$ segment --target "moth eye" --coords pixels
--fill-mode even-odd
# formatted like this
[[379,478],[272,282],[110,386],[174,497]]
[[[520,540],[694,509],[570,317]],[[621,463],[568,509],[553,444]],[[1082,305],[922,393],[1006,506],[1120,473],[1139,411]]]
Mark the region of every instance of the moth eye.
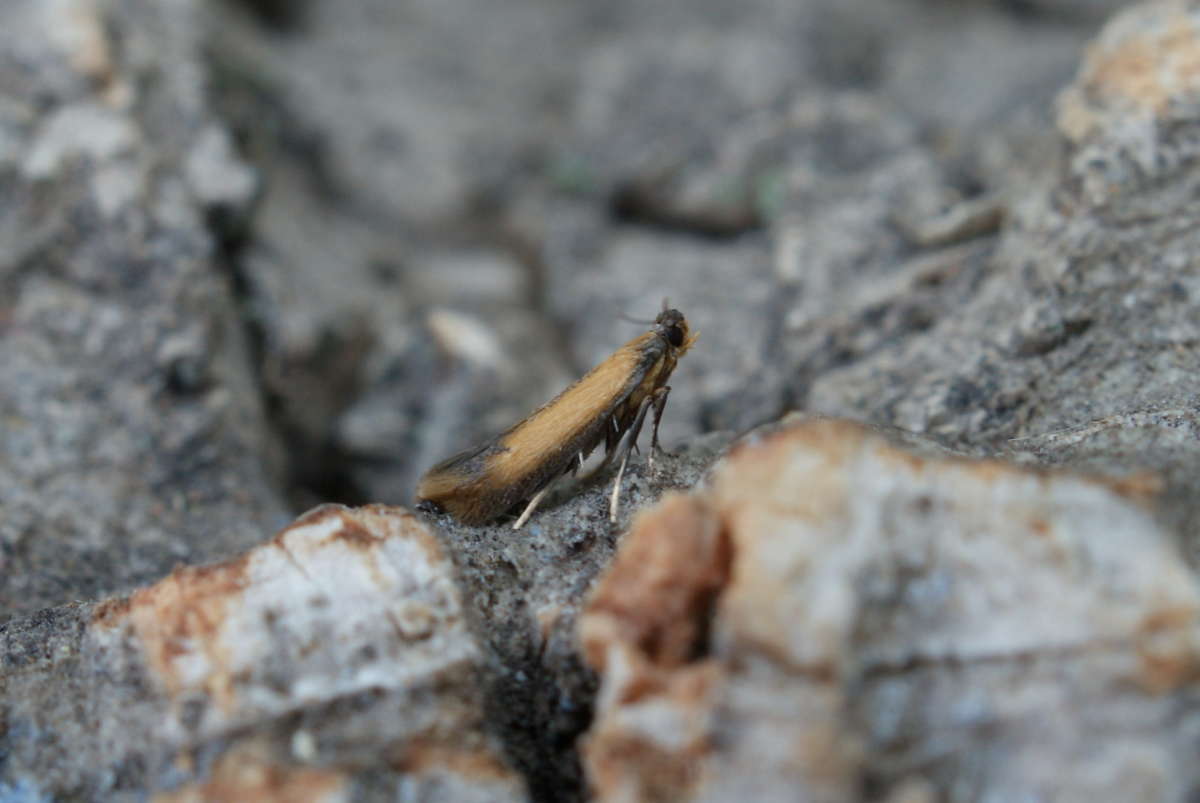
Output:
[[684,335],[682,329],[677,326],[670,326],[666,333],[669,344],[673,347],[677,348],[683,345],[684,339]]

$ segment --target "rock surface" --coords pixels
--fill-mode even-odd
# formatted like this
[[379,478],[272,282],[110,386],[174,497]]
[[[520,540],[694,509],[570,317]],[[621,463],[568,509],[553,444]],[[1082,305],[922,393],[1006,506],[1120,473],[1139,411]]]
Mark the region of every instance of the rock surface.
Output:
[[[1053,185],[1023,198],[976,294],[923,335],[893,344],[874,357],[816,383],[811,400],[820,409],[852,410],[911,429],[994,447],[1009,438],[1068,427],[1160,404],[1170,405],[1195,394],[1186,357],[1194,339],[1187,318],[1192,209],[1188,188],[1196,181],[1189,121],[1194,124],[1196,77],[1176,63],[1197,55],[1196,22],[1181,5],[1155,4],[1117,18],[1089,51],[1077,80],[1060,97],[1058,124],[1068,148]],[[1148,64],[1138,54],[1156,54]]]
[[404,510],[377,506],[353,510],[328,505],[306,514],[270,541],[226,563],[178,570],[129,596],[61,609],[4,627],[2,635],[4,722],[0,743],[6,790],[25,789],[32,799],[144,799],[146,792],[161,792],[164,800],[251,799],[395,799],[400,792],[425,800],[524,800],[523,781],[509,769],[486,731],[479,679],[482,655],[469,632],[449,557],[428,530]]
[[[205,220],[211,204],[247,204],[247,169],[220,148],[220,133],[204,101],[204,77],[197,59],[199,29],[187,5],[129,1],[110,7],[86,0],[16,0],[0,10],[0,378],[0,620],[78,598],[95,598],[157,579],[178,563],[207,562],[248,547],[289,518],[276,481],[277,457],[214,236]],[[214,196],[210,183],[220,177],[223,188]]]
[[1018,202],[996,251],[984,263],[985,278],[942,319],[916,336],[896,340],[853,365],[819,378],[807,398],[813,409],[875,420],[924,433],[978,454],[1008,454],[1042,464],[1069,464],[1115,472],[1152,468],[1167,477],[1169,503],[1162,512],[1177,522],[1189,553],[1195,550],[1196,453],[1189,441],[1175,449],[1198,392],[1193,307],[1195,220],[1197,76],[1188,66],[1200,53],[1200,22],[1194,7],[1177,3],[1153,3],[1135,8],[1114,19],[1087,52],[1076,80],[1060,95],[1057,122],[1066,145],[1060,168],[1040,191],[1029,192]]
[[591,582],[608,565],[636,511],[653,503],[664,491],[695,487],[729,438],[718,434],[695,440],[677,455],[661,455],[651,471],[640,459],[631,462],[623,480],[618,521],[609,522],[611,480],[592,483],[573,496],[559,500],[551,498],[520,532],[514,532],[508,520],[489,527],[464,527],[443,516],[436,520],[440,535],[454,556],[471,626],[486,656],[486,703],[493,727],[505,745],[512,761],[527,777],[533,797],[539,800],[570,799],[584,786],[575,743],[590,720],[595,678],[581,660],[575,630],[580,607]]
[[1200,781],[1189,755],[1199,713],[1195,704],[1200,656],[1200,593],[1193,574],[1150,512],[1143,486],[1017,468],[994,461],[921,458],[848,421],[815,420],[739,445],[717,469],[710,492],[673,498],[639,518],[580,618],[584,653],[601,674],[594,722],[583,750],[597,800],[805,800],[935,799],[935,789],[947,799],[1183,799]]
[[[650,317],[666,296],[703,332],[704,347],[681,366],[668,443],[699,432],[749,428],[806,405],[816,377],[921,331],[973,295],[994,239],[980,238],[968,254],[941,249],[995,230],[1009,186],[1024,193],[1055,155],[1049,108],[1098,20],[1067,3],[1014,11],[986,2],[957,7],[912,0],[887,5],[829,0],[682,3],[547,7],[531,0],[496,8],[472,0],[398,8],[389,0],[351,0],[336,7],[303,4],[283,22],[256,3],[218,5],[212,49],[216,103],[263,175],[264,194],[235,261],[254,330],[262,334],[265,386],[297,469],[288,487],[303,505],[325,500],[402,502],[422,468],[509,425],[639,331],[617,319]],[[485,360],[467,358],[448,345],[434,323],[448,311],[492,341]],[[975,227],[953,224],[957,202],[975,205]],[[247,4],[268,24],[250,21]]]
[[[589,4],[239,0],[18,0],[0,5],[0,624],[0,797],[397,799],[574,799],[778,793],[743,784],[753,768],[831,799],[913,801],[1052,791],[1065,799],[1188,799],[1198,786],[1190,768],[1193,596],[1198,516],[1194,293],[1198,7],[1186,2],[764,0]],[[245,554],[298,512],[321,502],[408,504],[413,481],[432,462],[507,427],[633,335],[667,296],[702,335],[674,376],[663,439],[680,454],[631,466],[618,525],[609,525],[602,484],[548,506],[517,536],[502,522],[477,530],[374,508],[319,513],[375,534],[356,559],[334,544],[318,547],[312,518]],[[694,489],[736,434],[795,409],[869,421],[888,443],[847,423],[759,429],[713,488],[672,500],[625,542],[630,516],[669,489]],[[331,609],[292,606],[285,631],[261,596],[305,594],[280,545],[296,540]],[[590,729],[597,678],[582,660],[576,622],[592,581],[616,558],[583,640],[601,675],[600,717]],[[444,612],[421,638],[420,605]],[[754,465],[800,475],[816,495]],[[411,567],[374,558],[413,548]],[[426,579],[454,603],[432,605]],[[438,721],[468,735],[451,746]],[[799,453],[826,469],[788,464]]]

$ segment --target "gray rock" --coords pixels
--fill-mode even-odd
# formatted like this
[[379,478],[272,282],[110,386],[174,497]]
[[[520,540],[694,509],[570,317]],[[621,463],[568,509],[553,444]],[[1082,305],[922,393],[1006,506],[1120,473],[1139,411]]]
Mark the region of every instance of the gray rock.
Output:
[[[296,466],[317,466],[289,478],[299,505],[326,499],[407,501],[407,489],[429,461],[498,431],[536,406],[633,333],[610,318],[622,312],[645,317],[663,296],[694,309],[708,334],[700,346],[714,356],[697,382],[681,374],[670,438],[708,429],[743,429],[805,404],[812,377],[928,324],[951,294],[935,292],[890,314],[881,332],[868,322],[867,344],[824,346],[819,329],[863,330],[862,320],[818,321],[789,309],[798,301],[822,312],[858,304],[818,283],[871,287],[850,277],[858,269],[887,275],[897,263],[920,255],[910,240],[951,245],[971,228],[943,222],[938,213],[985,190],[982,231],[997,224],[997,192],[1042,167],[1047,93],[1067,77],[1091,24],[1037,24],[982,3],[956,13],[916,0],[889,5],[764,0],[734,10],[723,2],[607,5],[604,10],[519,4],[499,13],[482,3],[454,3],[405,12],[378,0],[357,0],[334,9],[314,6],[269,29],[224,6],[214,6],[216,96],[265,178],[265,194],[236,263],[264,352],[266,386]],[[467,315],[498,336],[509,367],[484,372],[417,352],[431,341],[426,312],[433,304]],[[1021,41],[1021,71],[1005,72],[995,65]],[[692,248],[704,266],[699,284],[680,267]],[[773,261],[789,277],[779,293],[762,269]],[[969,269],[952,271],[970,286],[982,261],[972,258]],[[724,253],[709,239],[749,237]],[[627,225],[663,230],[661,259],[651,233]],[[921,137],[933,125],[943,154]],[[710,298],[695,299],[710,278],[717,278]],[[469,283],[453,278],[466,267],[473,272]],[[813,282],[794,280],[798,263]],[[732,287],[742,301],[724,305]],[[427,386],[409,393],[414,376]]]
[[598,800],[861,800],[866,786],[874,799],[1186,799],[1200,782],[1188,748],[1195,736],[1195,668],[1200,657],[1200,602],[1193,573],[1148,509],[1145,488],[983,461],[918,456],[843,420],[802,421],[737,445],[715,471],[710,492],[676,497],[639,519],[580,617],[580,634],[589,662],[600,671],[596,720],[587,735],[583,753]]
[[455,559],[470,624],[486,654],[486,702],[491,724],[501,738],[513,763],[526,775],[534,800],[582,800],[584,786],[575,742],[590,720],[595,678],[581,662],[575,628],[582,601],[594,578],[606,567],[638,511],[651,506],[664,492],[694,487],[729,440],[728,434],[716,433],[696,440],[676,454],[660,455],[651,470],[642,459],[631,460],[623,479],[617,522],[608,521],[612,478],[606,475],[581,487],[569,483],[566,496],[551,497],[519,532],[507,520],[484,528],[464,527],[443,516],[436,521],[442,539]]
[[[830,771],[808,789],[851,797],[914,801],[1048,790],[1102,798],[1098,760],[1123,798],[1179,799],[1195,784],[1183,756],[1191,733],[1184,619],[1133,632],[1109,587],[1128,581],[1134,610],[1190,609],[1170,538],[1193,554],[1197,466],[1191,422],[1194,55],[1188,6],[1155,3],[1128,10],[1096,42],[1051,119],[1055,94],[1111,2],[244,3],[149,5],[144,0],[9,2],[0,14],[0,796],[579,799],[637,775],[641,758],[674,791],[698,765],[733,787],[757,766],[796,780],[775,752],[797,721],[814,725],[798,753]],[[650,318],[667,296],[701,335],[673,377],[663,441],[681,452],[650,473],[639,456],[627,475],[622,519],[607,523],[603,482],[553,502],[519,533],[435,521],[441,557],[423,578],[453,584],[466,625],[397,615],[379,630],[295,605],[287,629],[238,618],[263,587],[215,588],[278,544],[205,569],[181,569],[130,598],[164,604],[71,603],[158,580],[174,565],[210,562],[243,551],[297,509],[322,501],[408,501],[415,478],[434,461],[504,429],[642,329],[617,317]],[[737,652],[756,657],[624,687],[606,668],[603,681],[636,700],[603,698],[582,775],[575,739],[588,725],[597,680],[581,663],[574,626],[588,586],[616,553],[632,513],[668,489],[699,485],[731,435],[796,408],[864,419],[906,448],[851,472],[862,493],[814,491],[841,469],[801,475],[786,504],[845,499],[881,531],[830,518],[831,548],[767,562],[761,587],[778,588],[734,618],[713,615],[712,575],[682,609],[649,595],[663,645],[690,660],[740,646],[761,620],[795,625]],[[777,617],[779,605],[821,576],[862,614],[836,672],[793,671],[776,653],[819,649],[826,621],[799,604]],[[224,640],[171,642],[189,657],[169,673],[154,669],[129,644],[156,644],[207,616],[238,632],[233,654],[245,660],[224,675],[197,647]],[[1050,542],[1068,552],[1063,575],[1043,575],[1021,521],[1000,528],[1024,504],[1054,520]],[[980,504],[944,517],[923,510],[918,461]],[[977,636],[1030,621],[1029,664],[979,656]],[[369,611],[405,605],[424,585],[327,589]],[[854,564],[844,536],[904,530],[903,553]],[[940,597],[936,579],[973,576],[972,554],[996,556],[996,583]],[[437,721],[469,734],[478,749],[459,752],[403,729]],[[1069,750],[1071,727],[1102,734],[1099,759]],[[753,511],[755,494],[805,460],[781,466],[728,508]],[[1128,644],[1108,648],[1090,637],[1090,610]],[[659,538],[662,559],[685,570],[699,554]],[[1080,638],[1078,655],[1048,654],[1059,625]],[[1005,457],[994,477],[948,455]],[[1047,465],[1124,478],[1044,478]],[[944,557],[933,581],[911,555]],[[318,548],[310,574],[343,565]],[[342,694],[336,677],[382,679]],[[729,693],[715,709],[693,703],[723,687]],[[1074,537],[1078,526],[1111,538],[1100,545]],[[165,598],[193,586],[183,614]],[[1168,579],[1156,598],[1139,572]],[[1020,709],[1034,699],[1062,723]],[[691,748],[718,753],[715,764],[691,759]]]
[[36,798],[135,800],[160,791],[168,800],[269,799],[288,790],[320,800],[394,800],[400,792],[427,800],[523,800],[523,783],[505,764],[484,726],[478,675],[482,653],[468,632],[450,560],[430,533],[406,511],[379,506],[354,510],[328,506],[309,512],[270,541],[226,563],[179,570],[128,597],[54,609],[0,627],[4,673],[0,678],[5,728],[0,737],[4,791],[22,790]]
[[[103,8],[88,2],[6,4],[0,29],[0,141],[5,142],[0,166],[0,376],[0,619],[75,599],[96,597],[155,579],[178,563],[204,562],[244,548],[287,518],[275,485],[275,456],[248,361],[245,341],[203,212],[205,204],[186,182],[182,154],[202,147],[217,125],[197,100],[196,32],[185,6],[165,8],[132,2]],[[110,33],[121,29],[121,47]]]
[[[1189,266],[1194,248],[1193,168],[1195,113],[1191,80],[1165,68],[1161,73],[1127,57],[1148,47],[1167,66],[1195,51],[1194,39],[1172,39],[1176,24],[1190,25],[1174,6],[1150,4],[1117,17],[1088,52],[1076,81],[1060,96],[1058,125],[1067,142],[1061,172],[1015,206],[1011,223],[986,267],[988,279],[925,333],[896,341],[862,362],[816,380],[809,401],[815,409],[859,416],[930,434],[978,453],[1016,452],[1051,464],[1072,464],[1119,473],[1146,467],[1167,472],[1169,497],[1186,508],[1165,513],[1180,522],[1193,520],[1194,458],[1189,447],[1167,448],[1157,428],[1172,429],[1181,411],[1189,410],[1198,390],[1190,357],[1195,343]],[[1195,527],[1187,523],[1183,534],[1191,543]]]

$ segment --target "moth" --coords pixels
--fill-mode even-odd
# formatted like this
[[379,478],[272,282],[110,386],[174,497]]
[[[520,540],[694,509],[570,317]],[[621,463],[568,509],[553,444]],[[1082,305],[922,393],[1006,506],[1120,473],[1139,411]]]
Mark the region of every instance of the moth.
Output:
[[605,458],[595,472],[603,470],[615,459],[621,460],[610,502],[610,517],[615,521],[621,478],[648,411],[654,409],[650,464],[658,445],[658,428],[671,387],[667,384],[679,358],[691,348],[698,335],[690,332],[684,314],[664,305],[648,331],[624,345],[549,402],[492,440],[453,456],[432,467],[419,481],[416,493],[418,510],[449,513],[466,525],[485,524],[526,501],[526,506],[512,527],[518,530],[530,517],[556,478],[577,471],[598,444],[605,444]]

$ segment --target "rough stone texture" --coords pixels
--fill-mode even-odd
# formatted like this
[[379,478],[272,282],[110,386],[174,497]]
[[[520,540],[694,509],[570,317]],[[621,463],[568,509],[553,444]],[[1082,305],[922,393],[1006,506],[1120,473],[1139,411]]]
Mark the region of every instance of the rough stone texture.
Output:
[[[235,261],[252,327],[262,336],[265,386],[292,457],[289,488],[300,505],[325,499],[403,501],[423,467],[512,423],[637,331],[617,316],[648,317],[667,296],[705,332],[702,348],[681,369],[666,441],[719,428],[745,429],[803,405],[814,376],[924,329],[971,292],[986,262],[979,254],[929,253],[971,235],[972,226],[946,225],[944,207],[975,203],[976,234],[995,230],[1009,186],[1022,188],[1052,159],[1055,141],[1048,123],[1052,93],[1068,79],[1095,19],[1070,4],[949,4],[904,0],[890,5],[830,0],[727,2],[573,4],[452,2],[397,5],[389,0],[352,0],[332,6],[303,3],[287,14],[263,11],[264,2],[213,5],[215,101],[263,176],[264,194]],[[448,313],[492,342],[485,361],[449,349],[432,321]],[[878,283],[904,290],[912,273],[917,286],[910,302],[879,295]]]
[[1067,145],[1061,169],[1041,192],[1031,192],[1018,204],[979,289],[921,335],[899,340],[847,369],[827,374],[814,383],[808,400],[814,409],[857,415],[932,435],[980,453],[1011,452],[1046,463],[1074,463],[1114,471],[1152,468],[1164,473],[1170,486],[1167,515],[1180,522],[1189,545],[1195,542],[1196,451],[1186,442],[1178,450],[1169,447],[1199,390],[1194,369],[1197,343],[1192,302],[1194,280],[1197,88],[1200,35],[1196,11],[1183,3],[1155,3],[1138,7],[1116,18],[1090,48],[1076,79],[1060,96],[1057,122]]
[[584,749],[597,800],[784,800],[935,799],[1028,799],[1181,800],[1200,787],[1191,752],[1200,715],[1195,703],[1200,662],[1200,595],[1193,574],[1148,510],[1153,495],[1142,485],[1021,469],[994,461],[921,458],[848,421],[814,420],[739,445],[717,469],[710,493],[677,497],[639,518],[585,610],[579,626],[586,657],[601,673],[595,720]]
[[[587,728],[595,680],[579,658],[576,615],[592,578],[607,564],[633,511],[700,479],[731,434],[798,408],[864,419],[927,467],[894,456],[860,481],[913,492],[928,471],[985,507],[897,511],[893,495],[863,500],[864,520],[912,523],[947,516],[947,527],[977,523],[1005,577],[1055,582],[1052,602],[985,595],[986,576],[961,620],[933,619],[928,630],[885,618],[888,565],[913,574],[923,595],[901,610],[928,612],[939,602],[917,558],[828,544],[793,575],[835,578],[866,628],[826,652],[851,662],[816,674],[771,654],[727,669],[706,658],[762,625],[814,624],[807,607],[780,624],[762,599],[715,629],[704,612],[738,582],[726,529],[706,525],[713,499],[668,503],[672,538],[630,541],[635,580],[642,564],[664,570],[645,594],[612,599],[606,613],[615,622],[651,609],[627,635],[639,689],[607,673],[606,718],[592,731],[589,757],[598,789],[650,781],[660,795],[696,781],[696,765],[735,780],[760,763],[793,773],[774,751],[797,721],[814,723],[796,757],[828,768],[810,787],[828,795],[913,802],[1046,786],[1045,760],[1080,770],[1065,798],[1102,798],[1089,762],[1109,759],[1113,791],[1126,799],[1182,799],[1193,786],[1175,628],[1097,647],[1081,623],[1121,627],[1101,577],[1030,570],[1027,532],[971,517],[1059,506],[1048,545],[1093,522],[1080,499],[1097,499],[1149,551],[1112,570],[1118,579],[1163,553],[1163,535],[1195,559],[1199,464],[1194,426],[1195,4],[1150,3],[1124,9],[1098,37],[1102,17],[1124,4],[1080,0],[723,0],[547,4],[541,1],[28,0],[0,4],[0,619],[13,615],[0,656],[0,797],[38,798],[37,776],[142,800],[152,790],[189,799],[222,795],[390,799],[443,791],[449,800],[521,794],[506,761],[537,800],[576,800],[584,795],[575,736]],[[689,316],[701,339],[674,376],[666,444],[682,451],[651,474],[634,462],[618,527],[605,521],[606,487],[557,501],[515,535],[502,524],[473,530],[435,521],[476,646],[470,665],[479,699],[461,706],[460,684],[420,700],[494,746],[468,756],[434,746],[379,759],[401,734],[366,711],[374,698],[274,714],[272,682],[292,670],[328,680],[347,654],[289,652],[281,669],[258,629],[239,649],[247,662],[224,675],[220,652],[195,656],[196,698],[246,700],[246,720],[225,719],[219,704],[173,710],[164,722],[212,729],[187,761],[151,756],[121,737],[168,692],[95,652],[94,604],[62,604],[160,579],[175,564],[196,565],[241,551],[316,501],[408,502],[414,478],[431,463],[512,423],[640,329],[617,316],[650,317],[666,296]],[[235,564],[181,570],[142,593],[159,607],[142,609],[126,638],[156,643],[167,667],[177,643],[154,639],[255,606],[223,586]],[[1030,636],[1062,625],[1087,647],[1018,661],[978,658],[979,640],[1013,613],[1061,601],[1071,617],[1030,616]],[[1103,737],[1072,753],[1028,699]],[[918,541],[958,571],[941,518]],[[1123,478],[1100,483],[1037,473],[1051,466]],[[1026,467],[944,462],[950,454],[1009,459]],[[202,593],[182,612],[166,598],[181,584]],[[1153,641],[1149,665],[1121,668],[1133,649]],[[628,710],[620,695],[646,695],[664,707]],[[388,629],[362,634],[376,651],[393,643]],[[454,663],[457,640],[424,657]],[[1108,561],[1126,542],[1086,546]],[[665,732],[656,712],[672,710],[684,718]],[[25,683],[36,676],[41,702],[29,704]]]
[[[215,100],[263,174],[265,189],[236,260],[250,324],[262,340],[264,385],[292,456],[291,488],[296,504],[311,504],[325,499],[406,501],[419,473],[434,461],[502,429],[557,391],[567,380],[555,331],[531,307],[537,291],[521,249],[478,207],[511,170],[525,170],[520,154],[539,135],[561,75],[546,67],[550,53],[565,45],[559,31],[574,13],[530,1],[501,8],[482,3],[397,4],[387,0],[353,0],[335,5],[309,3],[284,30],[253,24],[238,3],[210,6]],[[464,355],[450,332],[470,329],[492,345]]]
[[424,526],[402,509],[378,506],[356,509],[328,506],[309,512],[269,542],[227,563],[177,570],[152,586],[98,604],[54,609],[4,626],[0,753],[5,790],[26,789],[34,799],[144,799],[145,792],[162,792],[165,800],[221,799],[239,789],[237,799],[395,799],[388,787],[424,800],[518,800],[524,797],[522,782],[507,768],[485,730],[479,677],[481,653],[468,631],[449,558]]
[[[1118,19],[1091,49],[1078,79],[1061,97],[1059,125],[1068,138],[1069,151],[1052,188],[1026,197],[988,268],[990,276],[974,297],[922,336],[899,343],[851,369],[817,382],[811,398],[820,409],[854,410],[910,429],[991,444],[1013,436],[1076,425],[1121,412],[1190,398],[1194,391],[1187,358],[1193,338],[1187,316],[1192,210],[1188,199],[1193,176],[1189,124],[1195,77],[1175,63],[1197,53],[1197,37],[1186,12],[1159,4]],[[1153,52],[1162,62],[1140,59]]]
[[534,800],[580,800],[582,781],[574,742],[590,720],[595,678],[581,660],[575,634],[578,610],[593,579],[607,566],[635,512],[656,500],[664,491],[694,487],[729,439],[727,435],[716,434],[696,439],[677,454],[660,455],[651,471],[641,459],[632,459],[623,480],[618,522],[608,521],[611,481],[603,478],[561,499],[549,498],[519,533],[506,520],[489,527],[463,527],[442,516],[435,523],[456,562],[469,620],[487,655],[486,702],[493,727],[504,743],[511,762],[526,774]]
[[210,560],[245,548],[287,520],[271,474],[274,456],[217,249],[204,217],[212,208],[245,206],[250,177],[228,152],[203,101],[204,79],[196,59],[198,31],[187,4],[16,0],[0,10],[0,377],[0,621],[37,608],[125,589],[161,576],[177,563]]
[[[573,124],[578,174],[591,177],[572,202],[528,200],[514,212],[514,225],[541,245],[551,311],[578,330],[576,353],[596,357],[609,323],[596,310],[645,316],[664,295],[690,315],[703,338],[690,366],[679,366],[684,412],[673,420],[672,437],[719,428],[743,429],[809,404],[810,387],[818,377],[924,332],[976,295],[1012,191],[1027,192],[1029,179],[1053,164],[1056,144],[1048,123],[1052,93],[1070,77],[1083,31],[1068,25],[1032,25],[997,8],[917,3],[888,4],[897,19],[882,17],[877,3],[815,3],[761,12],[767,27],[751,16],[708,29],[703,19],[684,24],[677,45],[655,47],[662,37],[597,47],[596,66],[583,74]],[[585,200],[604,196],[625,226],[616,229]],[[1024,53],[1020,69],[997,69],[1017,51]]]
[[231,749],[216,762],[210,778],[204,782],[187,786],[178,790],[154,795],[155,803],[202,803],[215,800],[242,800],[291,802],[310,801],[314,803],[339,803],[348,799],[345,779],[338,773],[310,768],[288,769],[275,764],[253,747]]

